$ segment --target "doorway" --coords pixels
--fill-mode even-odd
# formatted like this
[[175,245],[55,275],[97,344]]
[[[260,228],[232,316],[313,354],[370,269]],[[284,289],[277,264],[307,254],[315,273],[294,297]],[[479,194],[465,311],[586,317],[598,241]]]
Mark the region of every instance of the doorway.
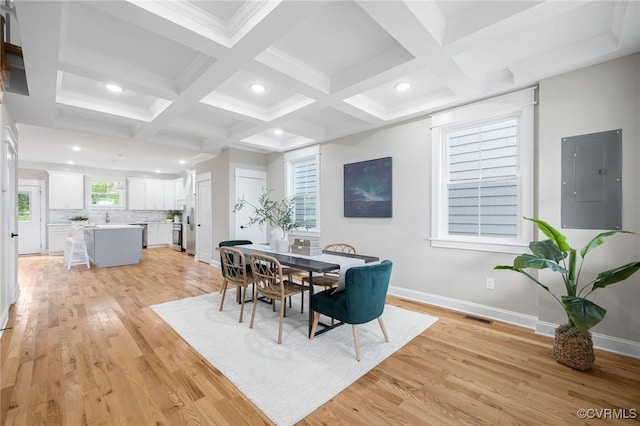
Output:
[[44,203],[43,201],[44,193],[43,189],[44,183],[40,181],[30,180],[19,180],[18,185],[18,203],[17,207],[18,211],[18,255],[27,254],[42,253],[43,233],[44,229],[42,222]]
[[212,257],[212,212],[211,177],[210,173],[198,174],[196,178],[197,183],[196,190],[196,260],[210,264]]
[[[235,201],[243,197],[249,203],[254,205],[258,205],[258,200],[266,189],[266,172],[261,170],[239,169],[235,169]],[[257,225],[249,226],[249,222],[254,213],[253,208],[249,205],[235,213],[234,239],[249,240],[255,243],[263,243],[267,241],[266,229],[266,225],[261,227]]]

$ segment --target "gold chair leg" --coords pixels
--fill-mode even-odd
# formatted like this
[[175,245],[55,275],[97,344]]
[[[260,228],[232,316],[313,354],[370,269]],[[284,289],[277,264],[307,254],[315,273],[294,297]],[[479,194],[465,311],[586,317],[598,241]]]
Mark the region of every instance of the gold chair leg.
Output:
[[353,333],[354,341],[356,356],[357,361],[360,361],[361,356],[360,355],[360,349],[358,333],[357,326],[354,324],[352,324],[352,329]]
[[286,300],[281,300],[280,316],[279,325],[278,340],[278,344],[281,344],[282,340],[282,331],[284,318],[284,314],[286,307]]
[[250,324],[250,328],[253,328],[255,314],[256,310],[257,304],[258,291],[254,292],[253,303],[251,319]]
[[381,316],[377,318],[386,342],[389,342],[388,334],[387,333],[384,323]]
[[312,340],[314,339],[316,330],[319,322],[320,314],[319,312],[314,312],[314,317],[312,325],[310,339]]
[[226,278],[223,283],[223,285],[220,292],[222,293],[221,300],[220,304],[219,311],[222,311],[223,310],[223,306],[226,293],[227,287],[228,284]]

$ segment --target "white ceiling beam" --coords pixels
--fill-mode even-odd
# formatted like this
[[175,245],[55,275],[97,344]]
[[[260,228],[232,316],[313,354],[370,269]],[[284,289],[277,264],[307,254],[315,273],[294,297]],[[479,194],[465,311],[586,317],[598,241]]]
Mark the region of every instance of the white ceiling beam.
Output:
[[359,6],[373,19],[393,37],[410,53],[415,57],[424,61],[428,64],[428,68],[441,79],[444,84],[457,94],[464,96],[473,96],[479,94],[479,89],[443,50],[439,42],[408,7],[404,2],[380,2],[358,1]]
[[197,104],[202,98],[202,93],[209,93],[223,82],[233,75],[243,63],[252,59],[271,45],[289,31],[292,22],[300,22],[310,15],[319,5],[310,8],[306,2],[288,2],[280,4],[265,17],[247,34],[235,44],[234,49],[225,52],[224,58],[221,58],[189,85],[172,104],[153,122],[141,128],[136,134],[136,138],[146,139],[160,130],[168,123],[172,121]]

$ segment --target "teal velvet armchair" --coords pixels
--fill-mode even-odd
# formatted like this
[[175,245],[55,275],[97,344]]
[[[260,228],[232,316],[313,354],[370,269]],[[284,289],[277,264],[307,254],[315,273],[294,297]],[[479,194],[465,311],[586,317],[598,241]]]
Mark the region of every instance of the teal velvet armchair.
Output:
[[352,325],[356,358],[360,362],[360,349],[357,326],[377,319],[380,326],[386,342],[389,341],[382,319],[392,267],[392,261],[386,260],[377,264],[352,267],[346,271],[344,290],[328,289],[314,296],[313,301],[314,319],[311,334],[311,338],[313,339],[321,314]]

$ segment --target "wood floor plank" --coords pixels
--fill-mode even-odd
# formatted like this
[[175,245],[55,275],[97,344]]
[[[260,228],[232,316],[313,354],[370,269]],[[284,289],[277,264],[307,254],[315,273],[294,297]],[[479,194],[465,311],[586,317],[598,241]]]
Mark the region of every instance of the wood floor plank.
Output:
[[[217,291],[222,283],[219,270],[182,253],[163,248],[145,250],[143,263],[118,268],[64,268],[60,256],[32,256],[19,258],[20,300],[10,309],[8,327],[0,337],[0,419],[3,424],[90,425],[270,425],[270,420],[213,366],[208,363],[150,309],[151,305]],[[640,360],[596,350],[596,364],[590,372],[579,372],[556,363],[551,356],[551,340],[526,329],[498,322],[487,324],[467,319],[459,313],[390,296],[389,303],[439,317],[438,322],[303,420],[300,425],[342,425],[367,424],[408,425],[582,424],[640,424],[640,413],[634,418],[579,419],[577,409],[640,410]],[[312,386],[300,377],[301,386]]]

